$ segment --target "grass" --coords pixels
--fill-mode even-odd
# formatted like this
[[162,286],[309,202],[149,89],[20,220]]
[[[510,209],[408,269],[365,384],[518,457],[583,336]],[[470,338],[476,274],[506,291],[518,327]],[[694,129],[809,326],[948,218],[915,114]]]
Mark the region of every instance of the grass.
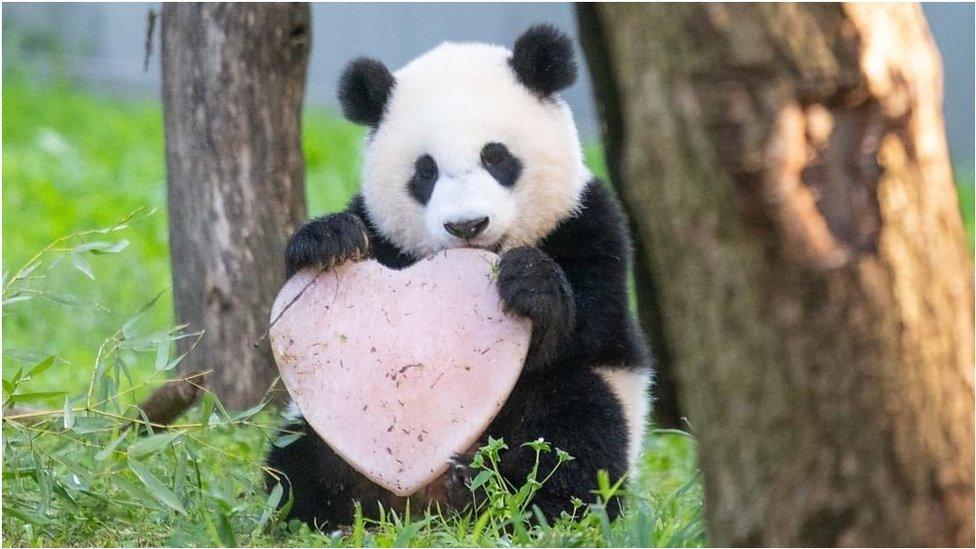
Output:
[[[173,322],[168,257],[161,112],[157,101],[121,102],[86,93],[67,81],[38,84],[18,71],[4,72],[3,107],[3,264],[5,288],[21,289],[20,297],[6,302],[3,311],[4,405],[26,404],[59,410],[27,424],[4,421],[3,542],[5,546],[149,545],[378,546],[701,545],[705,544],[694,440],[685,433],[653,431],[647,440],[639,479],[632,484],[628,513],[611,526],[598,505],[550,525],[527,526],[510,508],[515,496],[494,489],[500,506],[469,517],[444,517],[424,510],[375,522],[359,521],[348,531],[323,533],[277,520],[268,494],[261,488],[262,458],[281,419],[273,409],[252,410],[243,414],[227,413],[209,396],[182,419],[179,427],[147,437],[135,435],[142,419],[133,414],[133,404],[168,376],[170,342],[183,333],[170,331]],[[304,128],[309,214],[314,215],[340,209],[356,189],[362,131],[321,110],[307,111]],[[64,239],[40,258],[35,269],[13,281],[17,270],[52,241],[87,229],[113,227],[134,210],[139,212],[120,229]],[[587,157],[602,170],[598,152],[591,147]],[[4,300],[18,293],[4,289]]]

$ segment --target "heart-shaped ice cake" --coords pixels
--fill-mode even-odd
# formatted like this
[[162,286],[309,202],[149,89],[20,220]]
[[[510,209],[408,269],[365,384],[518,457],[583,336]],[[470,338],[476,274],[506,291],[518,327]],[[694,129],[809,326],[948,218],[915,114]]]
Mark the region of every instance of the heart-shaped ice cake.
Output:
[[502,407],[520,374],[529,345],[531,322],[504,315],[495,284],[498,256],[483,250],[455,249],[442,252],[398,272],[373,261],[344,264],[332,270],[305,269],[290,279],[278,295],[272,310],[270,335],[273,352],[286,388],[313,429],[352,466],[379,485],[402,497],[413,493],[447,470],[450,457],[471,447]]

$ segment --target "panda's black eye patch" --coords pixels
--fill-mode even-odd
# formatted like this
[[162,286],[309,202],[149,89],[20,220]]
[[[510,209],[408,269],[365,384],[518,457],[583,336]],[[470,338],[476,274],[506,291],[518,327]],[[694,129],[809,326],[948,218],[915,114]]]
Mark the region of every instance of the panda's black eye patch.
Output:
[[438,176],[438,169],[436,161],[428,154],[424,154],[416,160],[414,173],[408,184],[408,188],[411,195],[421,204],[426,205],[432,194],[435,182]]
[[520,174],[522,169],[521,162],[513,155],[509,151],[506,146],[500,143],[493,142],[485,145],[481,152],[481,160],[483,167],[503,186],[508,187],[513,186]]

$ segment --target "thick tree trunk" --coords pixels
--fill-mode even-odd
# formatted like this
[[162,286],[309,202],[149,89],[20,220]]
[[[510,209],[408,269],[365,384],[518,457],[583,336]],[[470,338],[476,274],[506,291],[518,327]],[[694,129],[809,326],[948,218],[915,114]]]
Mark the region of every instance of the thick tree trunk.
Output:
[[308,5],[166,3],[162,13],[162,50],[169,221],[176,320],[206,332],[203,339],[183,364],[186,371],[214,369],[209,385],[227,406],[241,408],[261,399],[277,375],[265,335],[272,301],[283,281],[283,252],[287,238],[305,216],[304,163],[300,143],[302,106],[310,41],[310,18]]
[[657,291],[641,298],[659,309],[663,339],[680,379],[679,392],[699,444],[711,543],[722,545],[972,545],[974,505],[973,270],[966,247],[949,165],[942,120],[940,62],[918,5],[843,4],[599,4],[579,7],[590,64],[608,73],[611,85],[601,87],[619,193],[629,210]]

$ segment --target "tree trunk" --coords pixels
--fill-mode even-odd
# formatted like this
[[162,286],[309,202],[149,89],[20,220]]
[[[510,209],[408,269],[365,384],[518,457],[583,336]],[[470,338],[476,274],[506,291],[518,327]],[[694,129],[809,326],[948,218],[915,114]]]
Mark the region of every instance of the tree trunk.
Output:
[[304,163],[301,147],[301,113],[310,41],[310,18],[308,5],[166,3],[162,13],[162,53],[169,223],[176,318],[193,329],[205,329],[205,336],[183,364],[185,371],[214,369],[209,385],[227,407],[242,408],[261,400],[277,375],[265,336],[272,302],[284,279],[283,252],[287,239],[305,216]]
[[618,192],[628,208],[656,291],[640,299],[660,311],[662,338],[679,376],[679,393],[700,447],[710,541],[718,545],[974,545],[973,269],[966,246],[946,148],[941,107],[940,62],[919,6],[907,4],[601,4],[580,6],[580,20],[591,67],[608,74],[600,89]]

